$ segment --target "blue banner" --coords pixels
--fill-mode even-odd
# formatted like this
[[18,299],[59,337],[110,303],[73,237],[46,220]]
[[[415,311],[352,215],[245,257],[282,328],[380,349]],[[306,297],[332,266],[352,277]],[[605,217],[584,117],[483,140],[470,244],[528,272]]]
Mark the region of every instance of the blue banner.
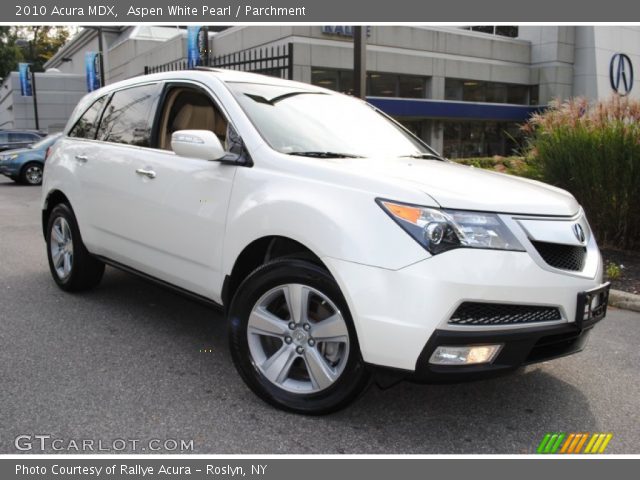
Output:
[[30,67],[30,63],[19,63],[19,75],[21,91],[21,96],[33,96],[32,87],[32,83]]
[[191,69],[196,66],[201,64],[201,58],[200,51],[199,38],[202,27],[200,26],[188,26],[187,33],[187,54],[188,68]]
[[99,53],[95,52],[85,52],[85,63],[86,75],[87,91],[90,92],[97,89],[101,88],[100,62]]

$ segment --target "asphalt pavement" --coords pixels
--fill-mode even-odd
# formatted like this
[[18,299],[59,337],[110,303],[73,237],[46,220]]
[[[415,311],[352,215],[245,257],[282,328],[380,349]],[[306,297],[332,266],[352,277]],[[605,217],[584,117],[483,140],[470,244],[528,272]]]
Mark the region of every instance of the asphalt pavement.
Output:
[[[125,451],[148,453],[152,445],[164,453],[270,454],[347,453],[369,454],[436,453],[532,453],[546,432],[613,432],[607,453],[640,453],[640,314],[611,308],[608,318],[597,326],[584,353],[526,368],[515,374],[493,380],[453,385],[417,385],[405,382],[385,391],[372,387],[346,410],[326,417],[307,417],[278,411],[259,400],[243,385],[232,364],[227,346],[225,321],[215,310],[132,276],[108,267],[102,285],[87,294],[67,294],[58,289],[50,277],[40,223],[40,188],[22,186],[0,179],[0,453],[43,453],[39,447],[44,443],[46,452],[76,453],[83,440],[93,441],[93,448],[114,453],[126,442]],[[165,440],[183,441],[185,452]]]

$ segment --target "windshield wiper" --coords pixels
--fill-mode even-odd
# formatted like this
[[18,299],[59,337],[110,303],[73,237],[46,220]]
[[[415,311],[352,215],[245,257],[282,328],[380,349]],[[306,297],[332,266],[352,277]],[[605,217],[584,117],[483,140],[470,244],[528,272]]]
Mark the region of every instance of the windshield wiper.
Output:
[[341,153],[326,151],[302,151],[300,152],[289,152],[288,155],[302,156],[320,158],[365,158],[361,155],[346,153]]
[[436,154],[430,153],[417,153],[415,154],[403,155],[399,157],[401,158],[405,158],[426,159],[430,159],[442,161],[446,161],[444,160],[446,159]]

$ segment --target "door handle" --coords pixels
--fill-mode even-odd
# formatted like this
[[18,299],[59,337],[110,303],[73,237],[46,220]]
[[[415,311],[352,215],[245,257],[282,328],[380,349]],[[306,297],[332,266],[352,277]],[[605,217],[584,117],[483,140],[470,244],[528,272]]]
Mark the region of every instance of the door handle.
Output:
[[81,163],[85,163],[88,161],[88,157],[85,155],[75,155],[75,159]]
[[140,169],[136,169],[135,172],[140,175],[146,176],[147,178],[154,179],[156,176],[156,172],[152,170]]

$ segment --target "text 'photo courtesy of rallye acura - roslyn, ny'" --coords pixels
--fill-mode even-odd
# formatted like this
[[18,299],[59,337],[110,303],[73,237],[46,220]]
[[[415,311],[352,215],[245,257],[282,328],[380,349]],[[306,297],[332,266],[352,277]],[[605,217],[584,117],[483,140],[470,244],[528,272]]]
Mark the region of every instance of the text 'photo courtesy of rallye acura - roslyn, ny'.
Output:
[[129,271],[222,307],[228,320],[230,351],[240,376],[256,394],[276,407],[307,414],[324,414],[346,406],[372,382],[388,386],[401,379],[430,383],[479,379],[515,370],[520,366],[578,352],[583,348],[593,325],[605,317],[609,284],[603,284],[602,259],[585,214],[571,194],[546,184],[450,163],[388,116],[363,101],[314,86],[248,73],[203,68],[134,78],[91,92],[76,106],[62,137],[49,149],[43,185],[42,222],[51,274],[61,289],[71,292],[98,286],[106,264]]

